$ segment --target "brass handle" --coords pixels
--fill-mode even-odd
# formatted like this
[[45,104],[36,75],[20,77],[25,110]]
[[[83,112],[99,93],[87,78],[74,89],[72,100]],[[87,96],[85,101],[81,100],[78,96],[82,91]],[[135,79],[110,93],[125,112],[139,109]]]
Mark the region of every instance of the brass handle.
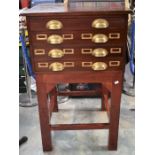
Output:
[[55,62],[49,65],[49,69],[53,71],[60,71],[64,70],[64,65],[63,64],[58,62]]
[[92,65],[92,69],[96,71],[101,70],[106,70],[108,66],[107,65],[106,63],[102,62],[97,62]]
[[59,35],[51,35],[47,38],[47,42],[50,44],[61,44],[63,41],[63,37],[62,37]]
[[108,41],[108,37],[106,35],[102,34],[97,34],[92,37],[92,42],[97,43],[106,43]]
[[97,29],[101,29],[106,28],[109,26],[109,22],[105,19],[97,19],[92,22],[92,27]]
[[61,22],[57,20],[49,20],[51,21],[47,22],[46,27],[47,29],[54,30],[62,29],[63,25],[62,22]]
[[60,58],[64,56],[64,52],[62,50],[58,49],[53,49],[48,52],[48,56],[52,57],[53,58]]
[[106,49],[102,48],[96,48],[98,49],[94,49],[92,53],[93,56],[98,57],[103,57],[107,56],[108,52]]

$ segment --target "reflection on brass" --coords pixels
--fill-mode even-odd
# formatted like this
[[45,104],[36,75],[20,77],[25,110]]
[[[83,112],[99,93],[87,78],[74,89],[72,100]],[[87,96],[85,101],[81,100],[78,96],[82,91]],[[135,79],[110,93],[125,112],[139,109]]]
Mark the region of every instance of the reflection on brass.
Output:
[[43,49],[34,49],[34,54],[37,55],[44,55],[45,54],[45,50]]
[[110,67],[115,67],[113,66],[117,67],[115,66],[120,66],[120,61],[110,61],[109,64]]
[[61,44],[63,41],[63,37],[59,36],[61,35],[57,35],[53,34],[55,35],[50,35],[47,40],[48,43],[51,44]]
[[36,34],[36,40],[46,40],[47,38],[47,34]]
[[92,41],[92,42],[97,43],[106,43],[108,41],[108,37],[104,34],[97,34],[93,36]]
[[110,33],[109,35],[109,39],[119,39],[120,37],[120,33]]
[[109,26],[109,22],[105,19],[97,19],[92,22],[92,27],[97,29],[101,29],[106,28]]
[[65,55],[66,54],[74,54],[74,49],[68,49],[70,48],[66,49],[63,49]]
[[74,39],[74,38],[73,34],[63,34],[63,39],[66,40],[70,40]]
[[62,22],[61,22],[57,20],[49,20],[51,21],[47,22],[46,27],[47,29],[54,30],[62,29],[63,25]]
[[110,51],[110,53],[121,53],[121,48],[111,48]]
[[49,66],[49,69],[53,71],[60,71],[64,70],[64,65],[63,64],[58,62],[53,62],[55,63],[51,63]]
[[92,39],[92,34],[90,33],[82,33],[81,35],[81,39]]
[[96,48],[98,49],[94,49],[92,53],[93,56],[98,57],[104,57],[108,55],[108,51],[106,49],[102,48]]
[[92,49],[84,48],[82,48],[81,51],[82,54],[92,54]]
[[64,62],[64,67],[74,67],[74,62]]
[[53,49],[48,52],[48,56],[52,57],[53,58],[60,58],[64,56],[64,52],[60,49]]
[[38,68],[47,68],[48,67],[48,63],[46,61],[45,63],[43,62],[39,63],[38,64]]
[[91,67],[92,66],[92,62],[82,62],[82,67]]
[[92,69],[96,71],[102,70],[106,70],[108,66],[107,65],[106,63],[102,62],[97,62],[92,65]]

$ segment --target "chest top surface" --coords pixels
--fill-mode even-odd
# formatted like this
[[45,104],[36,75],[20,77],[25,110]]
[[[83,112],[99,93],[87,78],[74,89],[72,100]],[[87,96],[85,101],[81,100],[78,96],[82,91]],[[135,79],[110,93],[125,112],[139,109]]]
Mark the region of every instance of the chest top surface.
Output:
[[131,11],[129,9],[125,7],[125,3],[123,2],[102,2],[101,4],[99,3],[92,2],[88,3],[76,3],[71,5],[67,5],[62,3],[46,3],[37,5],[29,9],[25,10],[21,13],[21,15],[32,16],[38,16],[43,15],[41,16],[52,14],[59,14],[74,15],[78,15],[84,13],[90,14],[99,13],[116,14],[127,14]]

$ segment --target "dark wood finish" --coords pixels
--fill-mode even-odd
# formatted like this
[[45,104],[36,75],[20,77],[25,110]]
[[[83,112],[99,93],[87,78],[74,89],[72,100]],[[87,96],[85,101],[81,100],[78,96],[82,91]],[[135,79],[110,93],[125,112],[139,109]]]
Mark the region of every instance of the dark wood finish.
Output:
[[73,91],[61,92],[58,93],[59,96],[97,96],[102,92],[95,90],[88,91],[90,90],[86,91],[88,90],[84,91],[79,91],[81,90],[77,91]]
[[92,123],[90,124],[61,124],[51,125],[51,130],[81,130],[96,129],[108,129],[109,127],[109,123]]
[[[33,68],[36,75],[39,107],[40,123],[43,147],[44,152],[52,149],[52,144],[50,130],[77,130],[100,129],[109,129],[109,139],[108,146],[109,150],[117,150],[118,128],[119,124],[120,102],[124,68],[125,67],[126,55],[127,28],[128,24],[128,15],[131,11],[125,8],[125,4],[121,2],[103,2],[101,6],[94,3],[88,6],[79,4],[79,3],[69,5],[59,4],[42,4],[25,11],[21,15],[27,16],[27,24],[29,33],[30,47],[30,55]],[[109,116],[110,122],[108,123],[75,124],[50,124],[50,120],[52,116],[52,112],[58,112],[58,107],[56,99],[57,95],[68,95],[72,96],[91,95],[98,95],[102,97],[101,110],[106,110]],[[60,83],[101,83],[103,87],[99,90],[89,91],[58,92],[56,90],[56,85]],[[81,40],[81,33],[91,33],[92,35],[99,34],[105,34],[109,37],[109,33],[120,33],[120,38],[116,39],[110,39],[105,43],[93,43],[91,39]],[[90,55],[85,55],[81,54],[81,48],[89,48],[93,49],[98,48],[106,48],[109,52],[111,48],[121,48],[121,53],[116,53],[114,54],[110,53],[105,57],[101,58]],[[43,40],[36,40],[36,34],[44,34],[48,37],[53,34],[61,35],[66,34],[73,34],[74,36],[72,40],[64,40],[60,45],[55,45],[47,43],[47,38]],[[54,48],[62,49],[69,48],[74,49],[74,54],[72,55],[67,54],[60,58],[50,58],[48,55],[49,50]],[[49,65],[54,62],[74,62],[76,67],[70,68],[66,68],[62,71],[56,72],[49,70]],[[89,67],[81,67],[81,62],[91,62],[93,63],[98,62],[105,62],[108,64],[108,68],[104,71],[94,71]],[[97,29],[91,27],[92,21],[98,18],[103,18],[109,21],[109,28]],[[48,30],[46,27],[46,23],[50,20],[58,20],[62,22],[63,26],[61,30]],[[34,49],[43,49],[45,50],[43,55],[34,55]],[[120,66],[110,67],[109,65],[109,61],[120,61]],[[45,68],[38,68],[38,63],[47,63]],[[111,103],[107,100],[111,96]],[[48,101],[47,96],[50,96],[50,101]]]
[[[101,59],[96,59],[99,61],[95,61],[90,59],[85,59],[78,61],[80,60],[73,61],[75,60],[70,60],[62,61],[58,59],[59,60],[51,61],[40,61],[35,63],[35,71],[38,72],[54,72],[49,69],[50,64],[55,63],[53,62],[58,62],[63,64],[67,62],[74,63],[74,67],[65,67],[63,71],[61,72],[68,71],[75,71],[73,70],[80,71],[92,71],[94,70],[90,67],[92,66],[86,67],[82,67],[82,62],[86,62],[87,63],[92,62],[92,64],[96,62],[102,62],[106,63],[108,67],[107,68],[106,70],[109,70],[107,71],[112,70],[110,71],[115,70],[115,71],[118,70],[122,69],[123,65],[122,64],[122,60],[123,62],[122,58],[111,58],[110,60],[108,59],[103,60]],[[110,66],[110,64],[108,64],[112,61],[119,61],[120,63],[120,65],[118,66]],[[43,66],[46,62],[48,65],[44,67],[39,67],[39,64],[43,64]]]
[[68,17],[79,16],[87,16],[85,15],[92,16],[96,16],[101,15],[101,16],[105,15],[107,16],[112,15],[116,16],[115,15],[123,16],[121,15],[128,15],[132,11],[126,8],[125,7],[125,3],[121,2],[103,2],[105,3],[101,6],[88,6],[84,5],[79,7],[78,5],[67,6],[61,3],[53,4],[42,4],[35,6],[32,8],[21,13],[21,15],[25,15],[31,17],[43,16],[48,17],[60,15],[58,16],[64,16],[64,19],[67,15]]
[[50,130],[49,123],[50,121],[48,109],[47,96],[46,92],[45,91],[45,85],[40,81],[36,81],[37,83],[37,91],[38,101],[39,111],[40,121],[41,133],[42,139],[43,149],[44,151],[48,151],[52,149],[52,143]]
[[[118,39],[110,39],[105,43],[98,43],[97,45],[99,45],[97,46],[104,44],[102,45],[116,44],[114,45],[119,44],[125,43],[124,42],[125,37],[126,39],[125,31],[124,31],[121,29],[110,30],[106,30],[102,29],[103,30],[97,30],[91,31],[87,30],[75,31],[71,31],[67,30],[63,33],[59,31],[60,32],[54,32],[56,33],[45,31],[30,32],[32,33],[32,41],[34,45],[41,44],[45,46],[51,46],[52,48],[52,45],[48,43],[47,44],[47,39],[44,40],[37,40],[36,36],[39,34],[46,34],[47,36],[47,38],[51,35],[56,34],[60,35],[61,37],[66,34],[73,34],[74,39],[70,40],[65,40],[65,38],[62,44],[63,46],[64,44],[70,46],[68,45],[72,44],[72,48],[73,47],[78,44],[80,44],[80,46],[87,45],[85,44],[92,46],[97,44],[96,43],[93,43],[91,39],[81,39],[81,34],[92,34],[94,36],[96,34],[106,34],[104,35],[109,36],[110,33],[120,33],[120,38]],[[53,47],[55,46],[54,44]]]
[[[118,27],[122,29],[124,29],[125,19],[122,18],[117,16],[102,16],[104,15],[96,16],[96,15],[91,17],[89,16],[82,16],[82,19],[81,16],[77,17],[78,18],[70,17],[68,18],[63,16],[58,18],[59,17],[52,17],[52,15],[49,19],[49,17],[34,17],[30,19],[30,30],[33,31],[46,31],[54,33],[58,33],[60,32],[62,33],[66,31],[81,30],[87,30],[94,31],[95,29],[91,26],[93,21],[98,18],[103,18],[109,21],[109,25],[108,29],[115,30],[113,29],[118,29]],[[59,30],[48,30],[46,27],[47,22],[51,20],[53,20],[52,19],[61,21],[63,24],[63,29]]]
[[[45,47],[41,44],[42,45],[38,44],[36,46],[36,44],[32,47],[35,49],[31,50],[34,52],[32,53],[35,61],[43,61],[56,60],[60,60],[57,58],[53,58],[49,56],[48,57],[48,52],[53,49],[57,48],[62,50],[67,49],[72,49],[74,50],[74,54],[64,54],[64,56],[60,59],[62,60],[66,60],[71,59],[69,60],[84,59],[93,59],[97,58],[95,57],[91,54],[83,54],[81,53],[82,49],[91,49],[93,50],[97,48],[103,48],[107,50],[108,51],[108,55],[105,57],[98,58],[96,59],[101,59],[113,57],[119,57],[125,54],[123,53],[122,52],[124,51],[124,47],[121,45],[111,45],[107,46],[103,45],[97,45],[96,47],[94,46],[86,46],[78,47],[74,46],[74,49],[72,45],[64,46],[62,45],[50,47],[52,46],[48,45],[50,46],[45,46]],[[43,49],[45,50],[45,54],[40,55],[36,55],[34,51],[37,49]],[[110,50],[112,48],[121,48],[121,52],[122,53],[111,53]]]
[[[120,107],[121,92],[122,88],[123,76],[121,73],[120,75],[113,77],[112,85],[111,100],[110,118],[110,122],[109,135],[109,142],[108,146],[109,150],[116,150],[117,148],[118,131],[119,123]],[[119,81],[119,83],[116,83],[116,81]]]
[[110,107],[108,99],[109,99],[108,94],[105,94],[104,92],[103,97],[105,109],[106,110],[109,117],[110,119]]
[[50,98],[50,110],[51,114],[53,112],[58,112],[58,108],[57,97],[57,93],[56,86],[53,90],[53,91]]

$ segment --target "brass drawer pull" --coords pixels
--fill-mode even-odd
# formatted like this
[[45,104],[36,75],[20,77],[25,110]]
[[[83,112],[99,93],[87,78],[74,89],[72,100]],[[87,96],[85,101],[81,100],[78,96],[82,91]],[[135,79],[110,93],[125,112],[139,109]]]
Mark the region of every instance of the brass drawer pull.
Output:
[[45,54],[45,50],[43,49],[34,49],[34,54],[37,55],[44,55]]
[[61,21],[55,20],[51,20],[47,22],[46,27],[47,29],[52,30],[57,30],[62,29],[63,25]]
[[54,58],[61,58],[66,54],[74,54],[74,49],[62,49],[64,50],[58,49],[53,49],[48,52],[48,56]]
[[104,57],[108,55],[108,51],[106,49],[102,48],[96,48],[98,49],[94,49],[92,53],[93,56],[98,57]]
[[47,34],[36,34],[36,40],[46,40],[47,38]]
[[97,71],[98,70],[105,70],[109,67],[108,66],[106,63],[102,62],[94,62],[96,63],[88,62],[82,62],[82,67],[91,67],[92,69]]
[[70,40],[74,39],[74,38],[73,34],[63,34],[63,39],[66,40]]
[[108,41],[108,37],[104,34],[97,34],[92,37],[92,42],[97,43],[106,43]]
[[108,27],[109,26],[109,22],[105,19],[100,18],[102,19],[98,18],[100,19],[95,19],[92,23],[92,27],[98,29],[103,29]]
[[81,53],[84,54],[92,54],[92,49],[86,49],[88,48],[85,49],[84,47],[82,50],[81,48]]
[[59,44],[63,43],[63,37],[59,35],[50,35],[47,40],[48,43],[51,44]]
[[108,68],[107,64],[103,62],[97,62],[92,65],[92,69],[96,71],[105,70]]
[[94,36],[90,33],[82,33],[81,35],[81,39],[85,40],[86,39],[92,39],[92,36]]
[[66,54],[74,54],[74,49],[63,49],[65,55]]
[[110,53],[121,53],[121,48],[111,48],[110,51]]
[[48,52],[48,56],[54,58],[60,58],[64,56],[64,52],[62,50],[58,49],[53,49]]
[[55,63],[50,64],[49,69],[53,71],[60,71],[64,70],[65,66],[66,68],[69,67],[74,67],[74,62],[63,62],[65,63],[53,62]]
[[109,35],[109,39],[120,39],[120,33],[110,33]]
[[92,62],[82,62],[82,67],[91,67],[92,66]]
[[58,62],[55,62],[49,65],[49,70],[56,71],[60,71],[64,70],[64,65],[63,64]]
[[120,61],[110,61],[109,64],[110,67],[115,67],[120,66]]
[[42,63],[38,63],[38,68],[47,68],[48,67],[48,63],[44,62],[46,63],[40,62]]

